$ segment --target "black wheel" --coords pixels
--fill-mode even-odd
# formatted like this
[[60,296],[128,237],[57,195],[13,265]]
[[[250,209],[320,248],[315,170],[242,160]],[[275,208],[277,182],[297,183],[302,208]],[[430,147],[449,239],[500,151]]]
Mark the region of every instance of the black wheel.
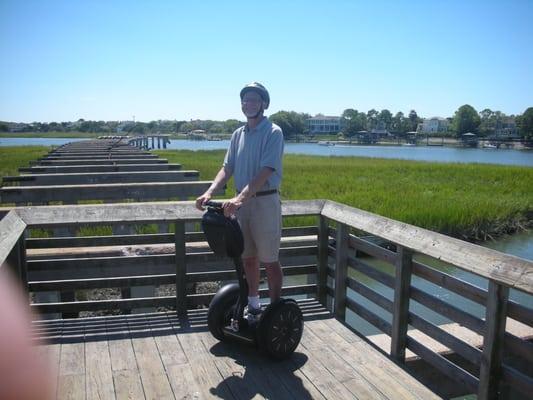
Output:
[[233,314],[234,307],[237,302],[239,295],[239,284],[228,284],[220,289],[213,298],[209,306],[208,314],[207,315],[208,327],[212,335],[218,340],[223,341],[225,337],[222,330],[225,326],[229,325]]
[[260,349],[272,358],[280,360],[288,358],[295,350],[300,342],[303,331],[303,317],[300,309],[294,300],[290,299],[282,299],[278,302],[268,307],[265,311],[257,329],[258,342]]

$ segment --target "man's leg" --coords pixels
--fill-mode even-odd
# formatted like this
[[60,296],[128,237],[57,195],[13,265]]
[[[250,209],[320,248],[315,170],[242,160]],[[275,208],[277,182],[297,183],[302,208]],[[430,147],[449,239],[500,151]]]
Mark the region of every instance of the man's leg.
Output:
[[272,303],[278,300],[281,296],[281,290],[282,286],[283,276],[282,270],[279,261],[274,262],[265,264],[266,271],[269,288],[269,295]]
[[260,276],[259,265],[259,261],[257,257],[249,257],[243,259],[244,268],[247,282],[249,289],[248,296],[253,297],[259,295],[259,286]]

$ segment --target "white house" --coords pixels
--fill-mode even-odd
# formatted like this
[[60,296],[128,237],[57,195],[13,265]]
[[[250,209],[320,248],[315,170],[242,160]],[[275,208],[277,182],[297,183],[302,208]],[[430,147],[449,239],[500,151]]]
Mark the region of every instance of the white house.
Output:
[[340,116],[326,116],[319,114],[314,117],[307,119],[307,124],[310,134],[327,133],[338,133],[341,129],[342,125]]
[[424,119],[422,123],[419,126],[418,131],[422,133],[442,133],[448,131],[449,123],[447,119],[438,117],[431,117],[433,118]]

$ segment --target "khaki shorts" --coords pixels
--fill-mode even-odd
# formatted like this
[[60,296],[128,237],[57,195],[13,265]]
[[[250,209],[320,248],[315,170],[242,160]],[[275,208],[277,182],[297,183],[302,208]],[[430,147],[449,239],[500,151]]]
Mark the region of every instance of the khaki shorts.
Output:
[[244,239],[244,250],[242,256],[244,258],[257,257],[261,263],[270,263],[278,261],[282,225],[281,210],[281,202],[279,193],[274,193],[269,195],[253,197],[246,202],[237,212],[237,217],[243,233]]

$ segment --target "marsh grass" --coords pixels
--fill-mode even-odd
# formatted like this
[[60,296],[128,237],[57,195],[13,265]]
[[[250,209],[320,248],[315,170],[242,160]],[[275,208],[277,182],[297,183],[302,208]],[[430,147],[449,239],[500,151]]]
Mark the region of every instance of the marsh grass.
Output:
[[28,166],[30,161],[35,160],[47,154],[51,149],[51,147],[45,146],[15,146],[11,147],[0,147],[0,173],[1,177],[6,176],[19,175],[18,168]]
[[[485,239],[493,235],[508,233],[531,225],[533,218],[533,168],[482,164],[439,163],[353,157],[331,157],[296,155],[289,154],[284,156],[284,170],[281,190],[283,200],[329,199],[397,220],[454,236],[472,239]],[[199,170],[201,180],[212,180],[223,162],[224,151],[203,151],[166,150],[155,152],[173,162],[181,162],[185,168]],[[231,181],[226,194],[234,193],[234,187]],[[316,220],[308,220],[312,225]]]
[[[281,190],[283,199],[290,200],[317,199],[329,199],[397,220],[458,237],[473,239],[484,239],[531,226],[533,222],[533,168],[482,164],[459,164],[351,157],[331,157],[296,155],[289,154],[284,156],[284,176]],[[156,153],[172,162],[182,163],[184,169],[199,170],[201,180],[212,180],[222,164],[225,151],[156,150]],[[47,153],[51,148],[44,146],[22,146],[18,147],[0,147],[0,172],[2,176],[18,174],[18,168]],[[79,235],[107,234],[109,227],[81,227]],[[316,217],[287,219],[286,225],[310,225],[316,223]],[[152,233],[158,228],[154,225],[137,226],[138,233]],[[226,197],[236,190],[231,179],[226,192]]]

